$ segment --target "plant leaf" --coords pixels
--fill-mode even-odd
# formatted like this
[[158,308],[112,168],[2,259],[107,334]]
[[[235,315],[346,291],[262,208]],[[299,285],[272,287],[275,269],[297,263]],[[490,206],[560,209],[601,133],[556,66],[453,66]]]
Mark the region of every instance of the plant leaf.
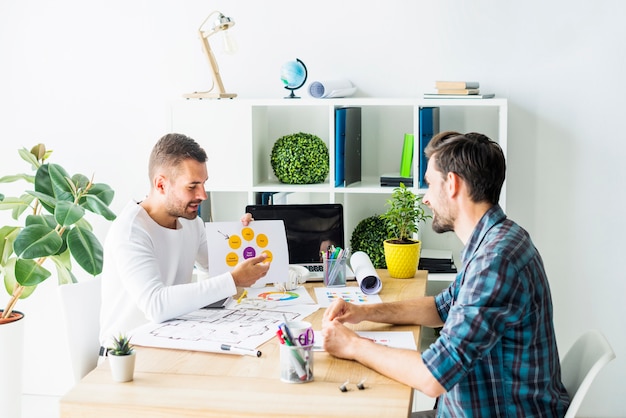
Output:
[[101,183],[94,183],[89,191],[89,196],[97,196],[105,205],[109,206],[112,202],[115,193],[111,187],[105,184]]
[[85,210],[80,206],[72,202],[64,201],[59,201],[55,208],[54,217],[56,221],[59,225],[66,226],[73,225],[85,215]]
[[32,199],[28,200],[29,199],[10,197],[6,197],[0,201],[0,210],[13,210],[12,218],[16,219],[27,209],[29,208],[29,205]]
[[74,201],[74,196],[72,192],[75,187],[72,187],[69,174],[67,172],[64,168],[57,164],[48,164],[49,177],[51,181],[52,185],[53,194],[58,201]]
[[103,250],[101,245],[96,236],[90,231],[77,226],[69,232],[67,239],[67,243],[73,257],[80,266],[87,272],[95,276],[102,272],[103,260]]
[[[6,290],[8,294],[13,294],[14,290],[18,285],[15,275],[15,266],[17,259],[14,257],[7,261],[4,265],[0,265],[3,269],[2,272],[4,276],[4,285]],[[19,299],[24,299],[32,294],[36,288],[36,286],[25,286]]]
[[90,181],[89,178],[82,174],[75,174],[71,179],[76,188],[84,191],[88,185]]
[[18,174],[14,175],[10,175],[4,176],[0,178],[0,183],[9,183],[21,180],[24,180],[30,183],[34,183],[34,179],[36,178],[32,175],[24,174]]
[[0,230],[0,266],[4,265],[13,253],[13,243],[21,228],[16,226],[3,226]]
[[45,257],[56,254],[63,244],[63,239],[55,230],[46,225],[34,224],[25,227],[17,236],[14,243],[14,250],[18,257],[28,259],[32,259],[41,257]]
[[32,259],[17,259],[15,266],[15,278],[18,283],[24,286],[36,286],[45,280],[50,277],[51,273]]
[[[22,159],[30,164],[33,171],[37,170],[40,165],[40,163],[38,160],[36,155],[35,155],[30,151],[25,148],[23,148],[18,150],[19,155]],[[35,149],[35,147],[32,148]]]
[[69,264],[62,258],[64,257],[69,260],[69,252],[67,251],[61,255],[50,256],[50,258],[55,265],[57,273],[58,283],[60,285],[78,283],[77,279],[71,271],[71,264]]
[[46,154],[46,148],[44,144],[40,143],[31,148],[30,153],[39,161],[43,160]]
[[102,216],[108,220],[114,220],[116,217],[115,213],[109,209],[108,205],[104,202],[97,196],[89,194],[84,196],[85,200],[84,207],[94,213],[98,214]]

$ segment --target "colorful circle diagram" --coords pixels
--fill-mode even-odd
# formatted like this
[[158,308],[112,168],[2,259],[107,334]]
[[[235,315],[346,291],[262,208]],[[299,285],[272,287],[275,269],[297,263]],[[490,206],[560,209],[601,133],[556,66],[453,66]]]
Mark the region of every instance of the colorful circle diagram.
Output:
[[263,233],[257,234],[255,232],[251,227],[244,227],[241,231],[240,235],[234,234],[230,235],[226,235],[229,247],[231,251],[227,252],[225,258],[225,262],[229,267],[233,267],[237,265],[241,258],[245,260],[251,258],[256,257],[257,253],[266,255],[266,262],[271,262],[273,259],[273,255],[271,251],[267,249],[269,243],[269,239],[267,235]]
[[267,301],[272,301],[276,302],[293,300],[299,297],[298,293],[288,291],[284,292],[272,291],[267,292],[259,293],[258,297]]

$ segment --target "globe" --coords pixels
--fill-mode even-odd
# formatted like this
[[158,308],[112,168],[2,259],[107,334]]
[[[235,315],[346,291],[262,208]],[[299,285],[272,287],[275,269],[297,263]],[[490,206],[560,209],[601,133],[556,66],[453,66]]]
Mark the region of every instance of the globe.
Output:
[[282,65],[281,70],[281,79],[283,82],[285,88],[292,91],[289,98],[297,98],[294,93],[294,90],[301,88],[305,84],[307,77],[307,68],[301,60],[297,59],[294,61],[289,61]]

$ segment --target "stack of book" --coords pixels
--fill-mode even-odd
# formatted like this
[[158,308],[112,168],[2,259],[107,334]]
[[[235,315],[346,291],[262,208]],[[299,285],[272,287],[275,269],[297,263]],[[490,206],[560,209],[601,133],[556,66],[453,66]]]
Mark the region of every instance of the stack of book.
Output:
[[442,250],[422,249],[420,255],[418,269],[422,270],[426,270],[430,273],[457,273],[456,265],[453,259],[452,252],[447,250]]
[[492,94],[481,94],[480,89],[479,82],[471,81],[435,81],[435,87],[436,91],[433,93],[425,93],[424,98],[490,98],[495,96]]

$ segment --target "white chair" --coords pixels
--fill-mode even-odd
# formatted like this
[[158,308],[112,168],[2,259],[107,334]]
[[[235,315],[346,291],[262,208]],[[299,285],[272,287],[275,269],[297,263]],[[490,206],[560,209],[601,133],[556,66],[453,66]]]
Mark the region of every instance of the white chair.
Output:
[[101,277],[97,276],[93,278],[87,278],[73,284],[67,284],[59,286],[59,291],[63,313],[65,318],[68,346],[74,381],[78,381],[97,366],[100,345],[99,336],[99,320],[101,301]]
[[586,394],[596,376],[605,365],[615,358],[615,354],[608,341],[601,332],[595,330],[591,330],[582,335],[578,339],[568,351],[562,359],[561,364],[562,381],[566,388],[571,400],[570,405],[566,413],[565,418],[574,418],[583,401]]

